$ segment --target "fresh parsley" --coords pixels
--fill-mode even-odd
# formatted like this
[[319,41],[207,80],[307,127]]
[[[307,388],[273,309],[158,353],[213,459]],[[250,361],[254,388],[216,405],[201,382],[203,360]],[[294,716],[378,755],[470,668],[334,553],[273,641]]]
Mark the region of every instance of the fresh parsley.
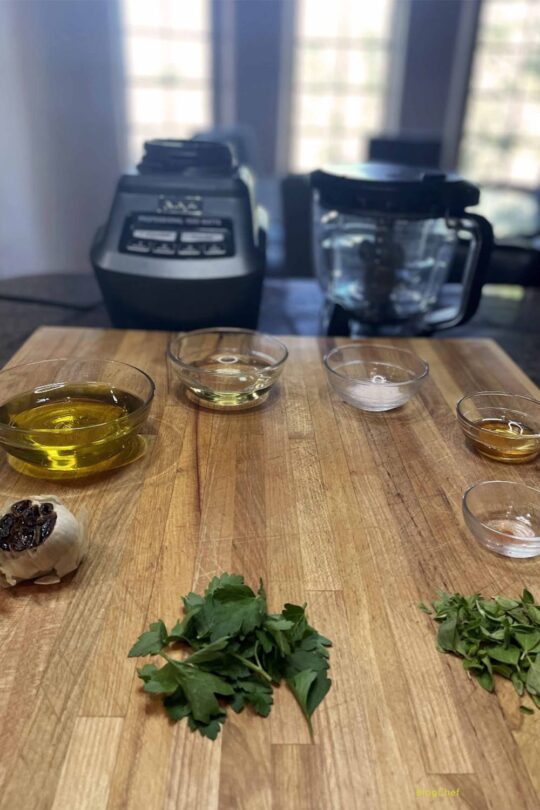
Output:
[[[477,594],[466,596],[457,593],[449,594],[443,591],[438,592],[438,598],[432,602],[433,612],[422,603],[417,606],[439,623],[437,645],[440,651],[453,654],[463,659],[463,666],[471,676],[475,677],[480,685],[489,692],[494,691],[494,676],[499,675],[511,681],[519,697],[528,694],[534,704],[540,709],[540,606],[536,605],[533,595],[525,589],[520,600],[499,596],[489,599]],[[529,707],[521,706],[520,710],[525,714],[533,713]]]
[[[149,630],[141,635],[129,652],[129,657],[160,655],[163,665],[146,664],[137,670],[145,692],[159,696],[170,719],[176,721],[186,718],[190,728],[211,739],[216,738],[225,720],[227,704],[237,713],[249,706],[261,716],[269,716],[273,702],[273,687],[285,681],[298,701],[311,731],[311,717],[330,689],[331,681],[328,676],[330,641],[309,625],[305,611],[306,606],[286,604],[280,614],[269,614],[262,581],[256,593],[246,584],[242,576],[226,573],[213,579],[202,596],[192,592],[183,598],[184,615],[169,632],[161,619],[152,623]],[[171,645],[180,645],[190,653],[181,659],[171,656]]]

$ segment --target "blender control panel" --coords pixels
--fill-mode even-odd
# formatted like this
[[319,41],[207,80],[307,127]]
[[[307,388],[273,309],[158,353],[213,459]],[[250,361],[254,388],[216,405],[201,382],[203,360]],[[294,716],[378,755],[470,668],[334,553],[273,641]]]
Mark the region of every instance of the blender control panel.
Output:
[[232,221],[219,217],[136,213],[127,218],[124,224],[119,249],[123,253],[160,258],[191,259],[231,257],[235,254]]

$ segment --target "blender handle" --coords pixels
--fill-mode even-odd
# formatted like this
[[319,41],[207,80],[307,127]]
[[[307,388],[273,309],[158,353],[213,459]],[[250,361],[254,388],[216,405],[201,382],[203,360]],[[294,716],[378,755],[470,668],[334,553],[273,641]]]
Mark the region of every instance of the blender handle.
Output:
[[473,236],[473,243],[470,247],[466,259],[462,282],[463,286],[463,293],[459,307],[449,318],[439,320],[435,317],[432,321],[428,320],[430,329],[437,330],[451,328],[468,321],[475,313],[479,304],[483,285],[486,279],[493,243],[493,230],[488,220],[478,214],[466,212],[461,219],[456,220],[455,227],[468,232]]

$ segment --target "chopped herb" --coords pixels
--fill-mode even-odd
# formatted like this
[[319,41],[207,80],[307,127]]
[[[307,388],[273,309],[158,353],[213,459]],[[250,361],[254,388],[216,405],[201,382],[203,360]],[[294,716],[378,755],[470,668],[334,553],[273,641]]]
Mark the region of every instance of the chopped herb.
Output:
[[[473,676],[484,689],[490,692],[494,691],[494,675],[499,675],[511,681],[518,695],[528,694],[536,706],[540,709],[540,606],[536,605],[533,595],[525,589],[520,600],[497,596],[489,600],[476,593],[466,597],[459,593],[451,594],[441,591],[432,603],[435,621],[439,623],[437,645],[440,651],[453,654],[463,659],[463,667]],[[519,706],[523,714],[532,714],[533,710],[525,706]],[[418,607],[426,613],[432,612],[421,602]]]
[[[308,624],[304,606],[286,604],[280,614],[268,614],[265,593],[262,581],[256,594],[239,575],[224,574],[211,581],[203,596],[192,593],[183,598],[184,617],[174,625],[170,634],[161,619],[151,624],[150,629],[141,635],[129,653],[129,657],[159,655],[164,661],[164,665],[147,664],[137,670],[145,692],[161,698],[168,716],[174,722],[186,717],[190,728],[211,739],[216,738],[226,717],[225,707],[229,705],[236,713],[249,706],[262,717],[269,716],[273,702],[273,687],[285,680],[301,707],[311,731],[311,717],[330,689],[328,648],[332,643]],[[181,659],[170,656],[170,646],[182,644],[189,654]]]

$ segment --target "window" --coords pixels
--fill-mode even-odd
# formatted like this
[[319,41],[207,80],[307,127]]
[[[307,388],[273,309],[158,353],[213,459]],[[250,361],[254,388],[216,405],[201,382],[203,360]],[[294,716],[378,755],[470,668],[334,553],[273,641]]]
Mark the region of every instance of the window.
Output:
[[467,176],[480,182],[503,183],[531,187],[540,185],[540,5],[537,0],[484,0],[480,20],[477,44],[460,155],[460,169]]
[[126,63],[130,159],[134,164],[141,158],[144,140],[159,137],[190,137],[195,131],[207,127],[211,119],[210,62],[210,0],[122,0],[125,57]]
[[368,137],[382,128],[390,39],[391,19],[394,0],[374,0],[370,2],[355,0],[298,0],[297,27],[294,55],[295,66],[293,82],[292,126],[292,168],[298,171],[308,170],[328,162],[357,161],[365,158]]

